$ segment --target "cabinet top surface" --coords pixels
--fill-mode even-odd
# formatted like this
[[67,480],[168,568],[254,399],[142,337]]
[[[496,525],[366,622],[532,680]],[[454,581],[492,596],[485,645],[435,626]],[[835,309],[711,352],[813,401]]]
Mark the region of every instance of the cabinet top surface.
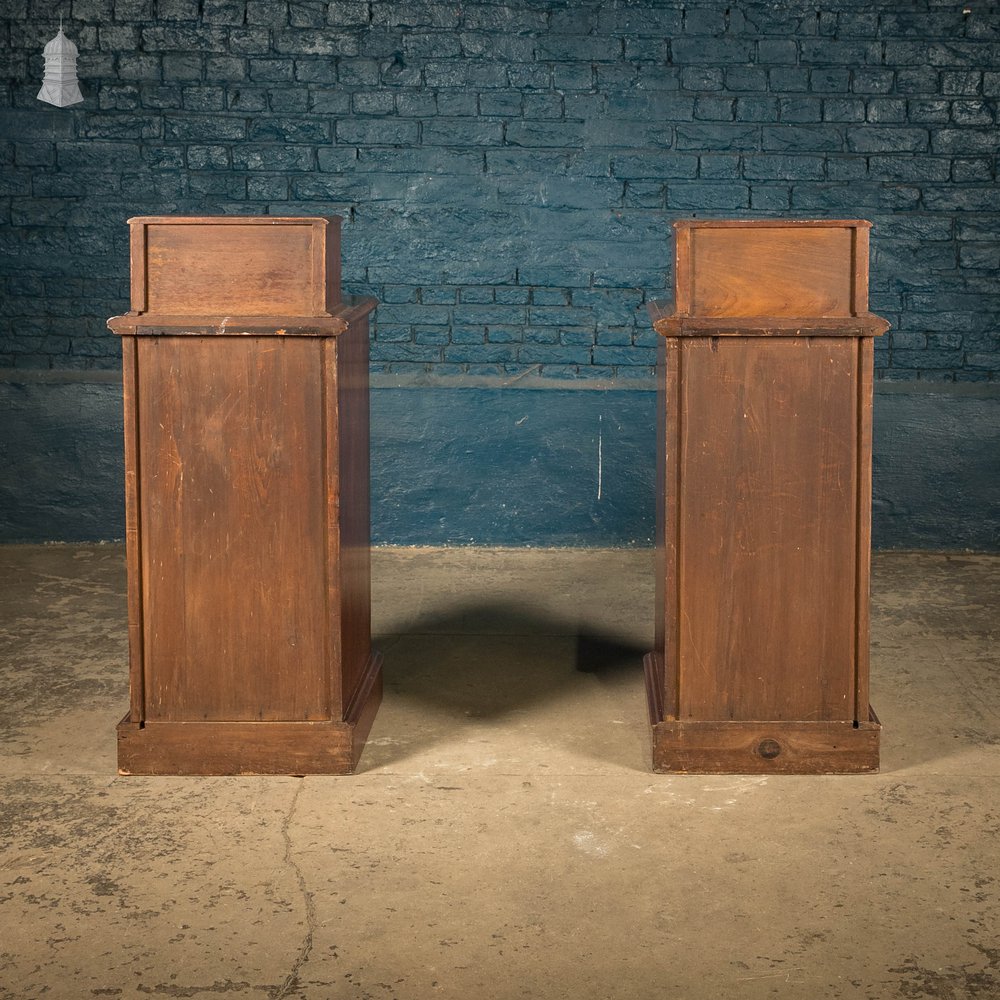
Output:
[[260,225],[264,226],[285,225],[326,225],[340,222],[342,217],[336,216],[172,216],[140,216],[132,217],[127,220],[130,225],[154,224],[159,225]]
[[855,228],[872,228],[872,222],[865,220],[793,219],[684,219],[674,221],[672,225],[675,229],[698,228]]

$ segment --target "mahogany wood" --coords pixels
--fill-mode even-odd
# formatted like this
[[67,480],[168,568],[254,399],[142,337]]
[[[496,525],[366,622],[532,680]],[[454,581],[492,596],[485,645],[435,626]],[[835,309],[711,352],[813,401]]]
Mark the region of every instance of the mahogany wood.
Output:
[[[119,729],[119,766],[123,773],[344,773],[353,771],[381,696],[380,659],[370,645],[368,358],[368,318],[374,299],[331,303],[323,286],[335,220],[133,219],[134,271],[146,274],[131,313],[108,322],[123,339],[125,389],[127,546],[129,574],[130,713]],[[234,247],[259,263],[252,283],[224,284],[222,295],[233,316],[209,311],[217,261],[234,262]],[[280,316],[299,280],[300,307],[317,312]],[[140,311],[152,302],[159,313]]]
[[[872,342],[889,324],[867,312],[867,222],[760,223],[727,221],[677,223],[674,309],[650,307],[654,327],[661,333],[656,648],[646,664],[656,769],[749,772],[850,772],[877,768],[879,735],[868,705],[868,581],[870,541]],[[774,753],[757,754],[752,741],[765,742]]]
[[130,219],[132,263],[132,310],[139,313],[212,314],[219,316],[271,314],[292,317],[324,315],[340,302],[340,218],[234,217],[138,217]]

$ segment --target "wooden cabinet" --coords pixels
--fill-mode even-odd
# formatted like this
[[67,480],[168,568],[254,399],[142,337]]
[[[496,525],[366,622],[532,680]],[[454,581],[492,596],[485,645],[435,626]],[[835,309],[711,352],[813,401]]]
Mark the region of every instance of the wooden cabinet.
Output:
[[118,728],[119,770],[139,774],[347,773],[354,769],[381,698],[381,661],[370,642],[368,320],[374,299],[341,299],[339,276],[339,218],[132,218],[132,309],[108,324],[123,340],[125,407],[130,710]]
[[656,771],[722,773],[842,773],[878,770],[880,726],[869,705],[869,598],[873,341],[889,324],[868,312],[868,222],[854,221],[688,221],[675,224],[675,299],[671,305],[651,305],[652,324],[660,335],[656,642],[645,663]]

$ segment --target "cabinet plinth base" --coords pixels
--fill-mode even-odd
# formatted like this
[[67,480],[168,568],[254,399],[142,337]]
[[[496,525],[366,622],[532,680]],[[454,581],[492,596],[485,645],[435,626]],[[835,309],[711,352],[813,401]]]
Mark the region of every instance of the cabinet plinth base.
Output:
[[859,724],[849,722],[680,720],[664,718],[659,694],[662,675],[662,662],[655,652],[644,657],[647,695],[651,726],[653,770],[660,773],[740,774],[849,774],[878,772],[879,766],[879,744],[881,725],[870,706],[868,720]]
[[366,668],[364,679],[344,721],[296,722],[132,722],[127,715],[117,727],[119,773],[123,775],[263,775],[352,774],[359,760],[382,697],[382,656],[374,652]]

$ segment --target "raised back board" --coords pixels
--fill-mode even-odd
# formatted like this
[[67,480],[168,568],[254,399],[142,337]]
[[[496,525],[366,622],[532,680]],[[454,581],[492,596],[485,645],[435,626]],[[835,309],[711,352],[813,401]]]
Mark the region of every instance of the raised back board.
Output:
[[132,245],[132,310],[136,313],[178,316],[324,316],[340,301],[339,218],[233,217],[214,218],[184,217],[139,217],[130,220]]
[[867,263],[868,223],[860,221],[812,221],[804,223],[725,221],[677,222],[677,267],[675,275],[675,299],[677,314],[704,317],[848,317],[867,310]]

